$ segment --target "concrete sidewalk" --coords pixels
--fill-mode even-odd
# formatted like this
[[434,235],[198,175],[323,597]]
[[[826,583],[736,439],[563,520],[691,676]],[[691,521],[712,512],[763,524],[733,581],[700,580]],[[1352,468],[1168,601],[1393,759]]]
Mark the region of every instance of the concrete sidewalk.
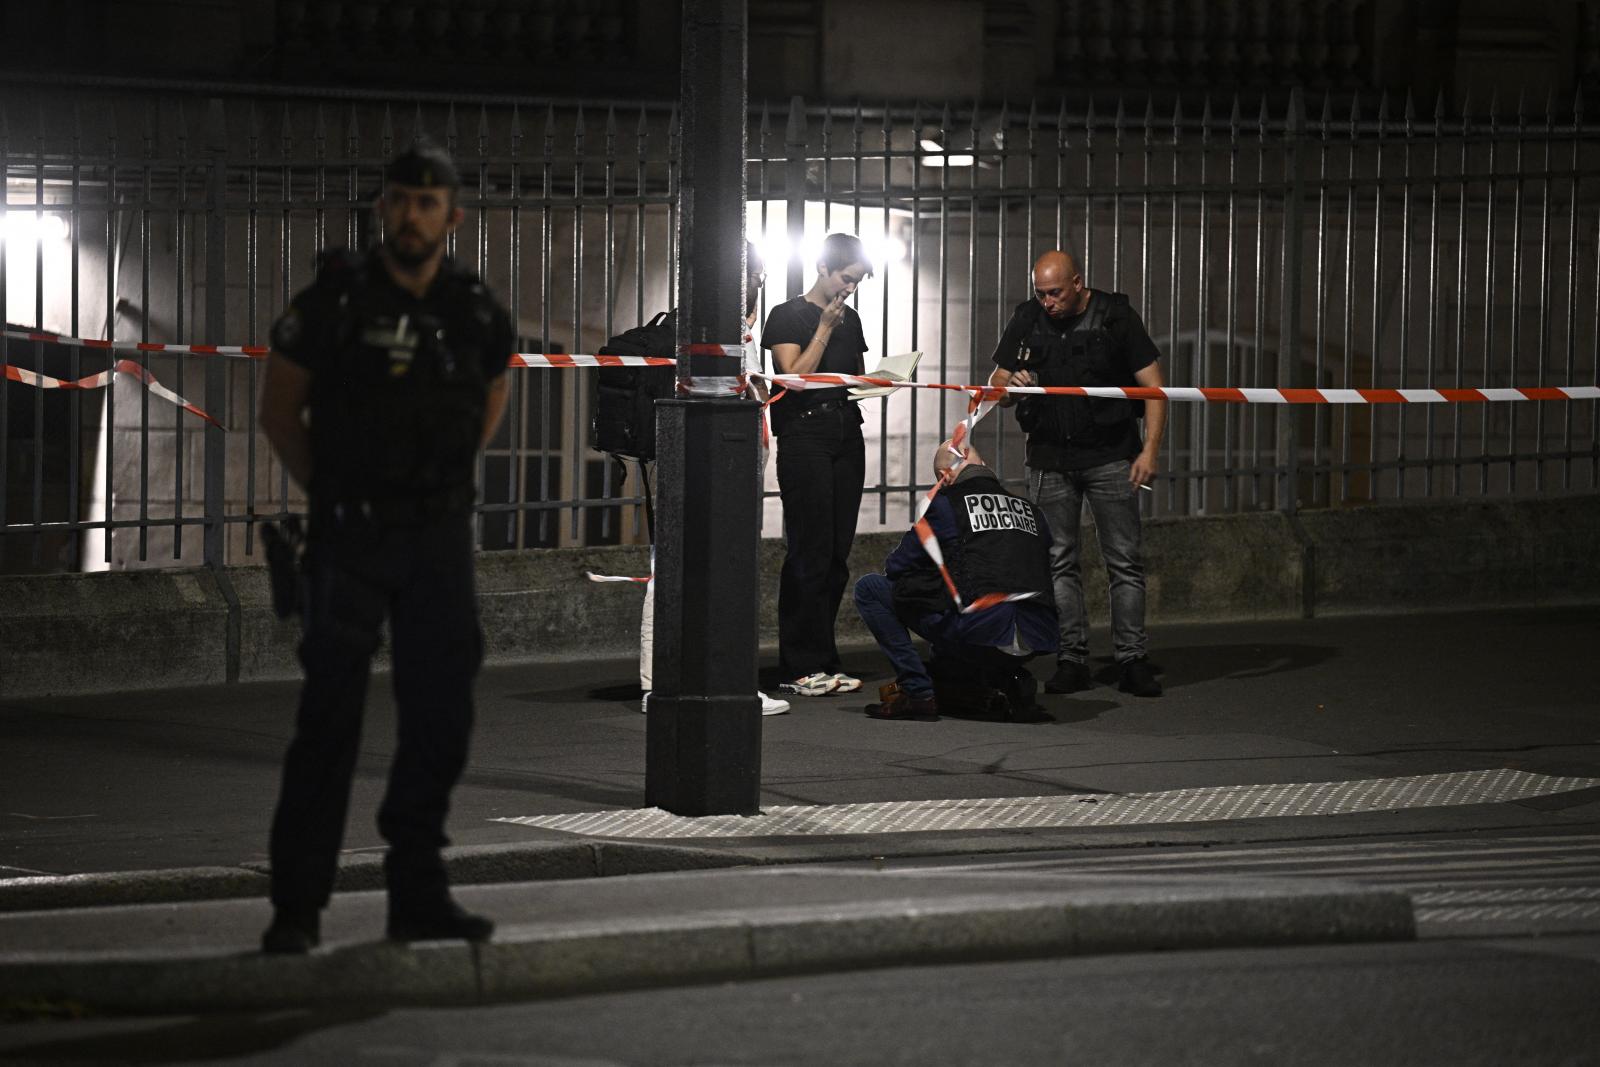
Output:
[[685,982],[702,982],[862,967],[1141,951],[1410,939],[1415,933],[1410,900],[1402,893],[1334,884],[1314,885],[1243,879],[1183,879],[778,868],[462,888],[462,903],[500,921],[488,944],[437,943],[403,946],[372,940],[381,934],[386,899],[380,891],[337,894],[324,919],[324,947],[305,957],[263,957],[255,949],[267,910],[261,901],[231,901],[12,913],[0,918],[0,1005],[14,1011],[109,1010],[175,1011],[273,1008],[309,1004],[461,1004]]
[[913,961],[1410,936],[1410,905],[1403,896],[1338,886],[1177,879],[1031,881],[808,874],[777,865],[835,860],[1600,825],[1600,733],[1592,608],[1165,627],[1157,634],[1167,696],[1143,701],[1104,685],[1075,697],[1043,697],[1050,720],[1037,726],[968,721],[882,723],[860,713],[888,671],[873,649],[852,650],[846,664],[868,681],[861,695],[797,701],[793,714],[763,720],[763,818],[689,824],[642,812],[644,723],[629,661],[496,669],[481,678],[474,757],[451,814],[450,872],[463,897],[503,923],[491,947],[373,945],[382,929],[381,844],[370,822],[384,783],[394,722],[385,679],[375,679],[327,949],[306,961],[260,960],[252,950],[267,918],[264,843],[296,690],[284,683],[0,703],[0,999],[54,998],[128,1008],[280,1004],[305,996],[454,1002],[623,985]]

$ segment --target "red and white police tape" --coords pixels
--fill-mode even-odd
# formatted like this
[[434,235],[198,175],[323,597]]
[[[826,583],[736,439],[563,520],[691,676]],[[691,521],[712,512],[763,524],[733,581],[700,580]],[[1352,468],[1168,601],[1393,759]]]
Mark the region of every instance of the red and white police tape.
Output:
[[42,389],[90,390],[106,387],[117,374],[124,374],[139,380],[154,394],[173,403],[220,429],[226,429],[216,419],[178,394],[161,385],[150,372],[131,360],[119,360],[108,370],[74,380],[59,379],[9,364],[0,364],[0,377]]

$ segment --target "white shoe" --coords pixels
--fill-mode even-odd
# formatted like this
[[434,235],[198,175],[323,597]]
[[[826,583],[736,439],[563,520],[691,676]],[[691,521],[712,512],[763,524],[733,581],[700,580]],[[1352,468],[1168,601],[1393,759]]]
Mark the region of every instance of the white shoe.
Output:
[[813,697],[826,695],[834,692],[839,687],[836,678],[831,675],[819,672],[790,681],[785,681],[778,686],[779,692],[786,696],[802,696]]
[[789,713],[791,705],[788,701],[770,697],[759,690],[757,694],[761,702],[761,711],[763,716],[773,716]]
[[861,689],[862,683],[860,679],[841,673],[836,673],[831,676],[835,684],[835,693],[851,693]]

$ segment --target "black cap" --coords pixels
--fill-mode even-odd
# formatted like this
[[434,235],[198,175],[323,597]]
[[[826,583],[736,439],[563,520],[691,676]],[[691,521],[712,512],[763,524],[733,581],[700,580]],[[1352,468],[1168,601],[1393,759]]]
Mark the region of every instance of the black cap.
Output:
[[459,174],[449,156],[441,147],[420,138],[391,161],[385,171],[385,182],[421,188],[458,188],[460,184]]

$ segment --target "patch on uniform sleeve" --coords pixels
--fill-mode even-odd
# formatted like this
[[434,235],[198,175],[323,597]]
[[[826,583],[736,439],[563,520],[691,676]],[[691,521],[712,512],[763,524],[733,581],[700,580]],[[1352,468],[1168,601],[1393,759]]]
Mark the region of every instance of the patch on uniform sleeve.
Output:
[[273,347],[286,353],[295,351],[301,340],[303,333],[303,323],[300,311],[292,306],[277,319],[272,328],[270,338]]

